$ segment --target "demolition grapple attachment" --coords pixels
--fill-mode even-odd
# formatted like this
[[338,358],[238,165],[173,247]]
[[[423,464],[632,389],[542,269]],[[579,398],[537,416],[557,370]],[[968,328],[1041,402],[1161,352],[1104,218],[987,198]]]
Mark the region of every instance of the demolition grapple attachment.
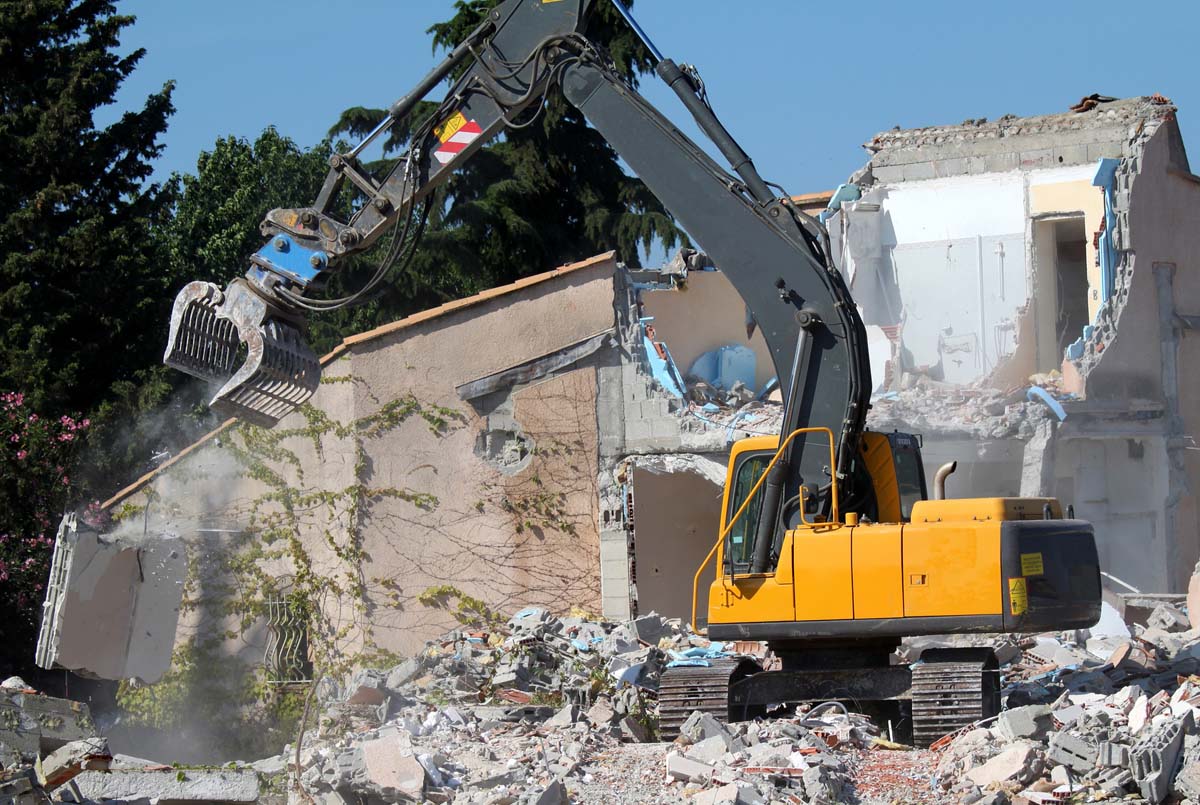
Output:
[[266,300],[244,280],[237,279],[224,291],[212,283],[200,281],[190,283],[177,295],[172,312],[169,337],[164,359],[167,365],[210,382],[224,382],[209,404],[219,415],[235,417],[268,428],[309,398],[320,383],[320,362],[303,339],[300,329],[302,323]]

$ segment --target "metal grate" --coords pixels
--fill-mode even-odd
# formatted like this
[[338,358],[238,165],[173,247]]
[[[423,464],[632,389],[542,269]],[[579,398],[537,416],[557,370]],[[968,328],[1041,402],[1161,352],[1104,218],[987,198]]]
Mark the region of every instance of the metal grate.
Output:
[[304,608],[291,599],[279,599],[267,601],[268,623],[268,638],[264,661],[267,681],[276,684],[310,682],[312,675],[312,665],[308,650],[308,619]]

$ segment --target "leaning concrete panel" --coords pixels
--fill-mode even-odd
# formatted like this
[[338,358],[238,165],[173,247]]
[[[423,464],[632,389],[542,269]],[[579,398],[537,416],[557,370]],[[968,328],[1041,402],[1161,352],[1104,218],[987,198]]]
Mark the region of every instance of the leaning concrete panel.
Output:
[[55,547],[37,652],[37,664],[44,668],[65,668],[86,675],[109,679],[137,679],[147,683],[157,681],[169,668],[181,603],[186,557],[183,542],[174,537],[151,537],[136,543],[99,536],[90,530],[79,530],[74,515],[67,515],[60,526]]

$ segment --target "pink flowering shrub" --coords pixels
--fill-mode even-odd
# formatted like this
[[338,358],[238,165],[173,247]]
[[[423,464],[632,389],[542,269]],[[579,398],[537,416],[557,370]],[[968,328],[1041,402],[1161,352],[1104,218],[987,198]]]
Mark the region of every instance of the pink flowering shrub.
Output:
[[72,502],[71,471],[90,421],[65,415],[57,417],[42,416],[30,410],[21,392],[7,392],[0,394],[0,486],[4,497],[0,503],[0,609],[15,620],[13,632],[22,632],[37,625],[57,526],[62,514]]

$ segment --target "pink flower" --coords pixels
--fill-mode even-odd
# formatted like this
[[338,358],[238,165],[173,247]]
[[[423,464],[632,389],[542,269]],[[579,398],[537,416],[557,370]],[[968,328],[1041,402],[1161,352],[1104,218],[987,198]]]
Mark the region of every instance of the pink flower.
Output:
[[17,460],[23,460],[27,457],[28,453],[24,450],[17,451]]
[[28,419],[29,422],[33,423],[38,422],[39,418],[37,414],[31,414]]
[[17,434],[12,434],[10,437],[10,442],[14,443],[18,443],[20,440],[20,436]]
[[62,483],[65,487],[69,485],[70,481],[69,477],[65,476],[64,475],[62,479]]
[[79,427],[86,428],[90,426],[90,419],[86,418],[79,422]]

